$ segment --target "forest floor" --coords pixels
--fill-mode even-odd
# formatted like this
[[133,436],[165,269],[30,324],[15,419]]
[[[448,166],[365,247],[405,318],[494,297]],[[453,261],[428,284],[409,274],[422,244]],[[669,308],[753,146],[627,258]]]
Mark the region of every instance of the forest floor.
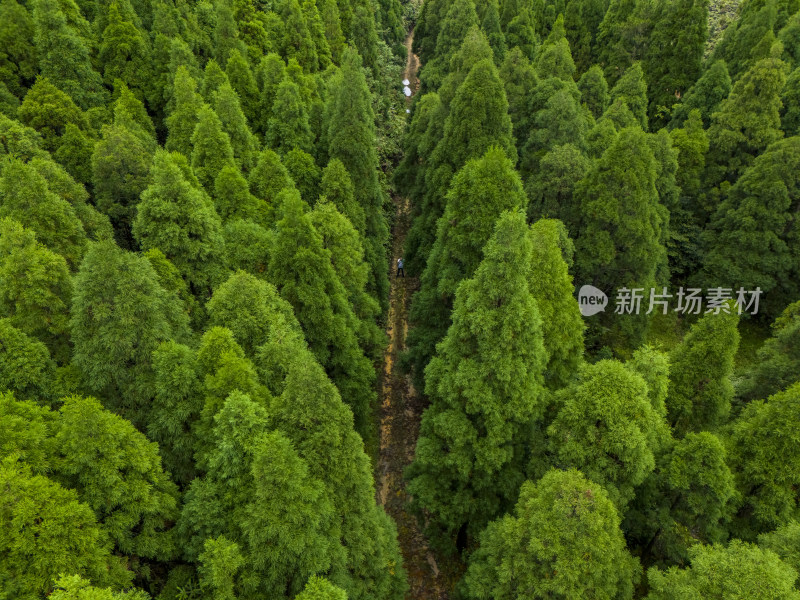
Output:
[[[420,529],[415,516],[408,512],[409,496],[405,488],[403,470],[413,459],[424,403],[414,388],[409,375],[404,373],[400,365],[400,356],[404,349],[408,327],[408,312],[411,296],[419,287],[419,279],[411,277],[396,277],[396,261],[402,254],[411,218],[409,199],[394,196],[395,213],[392,230],[392,251],[390,257],[390,303],[387,332],[390,340],[385,352],[381,377],[380,448],[377,469],[377,489],[378,501],[397,524],[399,540],[410,587],[407,598],[417,600],[447,600],[451,584],[442,572]],[[406,40],[408,55],[404,77],[410,81],[409,86],[414,93],[420,88],[416,74],[419,67],[419,60],[411,51],[413,31]]]

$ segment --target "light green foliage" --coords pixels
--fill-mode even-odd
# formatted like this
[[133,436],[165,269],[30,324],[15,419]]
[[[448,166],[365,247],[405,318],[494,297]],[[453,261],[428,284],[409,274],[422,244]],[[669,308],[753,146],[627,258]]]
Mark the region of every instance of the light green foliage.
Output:
[[213,198],[216,212],[224,222],[239,218],[252,220],[258,222],[269,222],[268,206],[263,202],[250,193],[248,181],[242,174],[239,168],[229,165],[220,170],[215,181]]
[[230,85],[227,74],[222,69],[215,59],[211,59],[206,63],[202,83],[200,89],[200,93],[203,99],[207,103],[213,103],[215,93],[225,84]]
[[201,296],[210,292],[211,287],[223,276],[221,261],[225,243],[221,233],[221,222],[209,197],[186,180],[172,155],[163,150],[156,153],[150,177],[151,183],[142,193],[131,232],[144,250],[158,248],[178,269],[190,285],[192,291]]
[[579,382],[564,390],[560,398],[561,406],[553,423],[548,429],[548,449],[556,465],[579,468],[590,480],[603,486],[621,512],[633,498],[636,486],[640,485],[655,467],[654,453],[659,441],[659,432],[663,430],[663,419],[653,408],[647,396],[648,388],[643,378],[616,361],[604,360],[583,369]]
[[446,198],[446,209],[437,223],[437,235],[421,280],[421,290],[413,299],[409,317],[414,326],[408,336],[409,357],[413,365],[416,384],[423,389],[423,375],[426,366],[434,354],[436,345],[444,336],[451,321],[450,314],[457,287],[462,280],[472,276],[483,257],[483,248],[493,232],[496,220],[504,210],[518,210],[524,207],[525,200],[519,175],[514,171],[512,163],[500,148],[492,147],[479,159],[470,160],[454,177]]
[[772,552],[735,540],[727,548],[720,545],[706,546],[697,546],[691,550],[691,568],[683,569],[672,568],[664,573],[653,567],[646,572],[651,588],[648,600],[676,600],[686,598],[702,598],[712,600],[724,600],[738,598],[746,598],[754,600],[766,600],[777,598],[796,600],[800,595],[793,587],[798,573],[782,561]]
[[630,599],[641,572],[638,561],[628,553],[620,527],[620,518],[617,510],[602,487],[586,479],[579,471],[573,469],[565,471],[551,470],[535,484],[529,481],[523,485],[513,514],[493,522],[482,532],[480,548],[471,556],[463,587],[468,598],[502,600],[521,598],[539,599],[600,598]]
[[322,238],[323,247],[330,251],[331,262],[336,274],[346,289],[349,301],[359,322],[356,332],[361,346],[367,356],[377,360],[386,345],[386,338],[377,325],[376,320],[380,314],[380,306],[366,291],[369,267],[364,260],[362,237],[345,216],[339,212],[334,204],[325,199],[318,201],[310,215],[311,223]]
[[161,341],[185,336],[186,316],[159,284],[157,275],[147,259],[119,249],[112,241],[92,243],[74,281],[70,327],[74,346],[73,363],[84,375],[87,388],[104,396],[110,406],[141,422],[153,393],[152,353]]
[[231,84],[239,97],[242,108],[250,123],[256,122],[258,115],[258,89],[255,78],[245,57],[240,51],[233,51],[226,65],[226,73]]
[[800,555],[797,550],[800,549],[800,524],[793,520],[771,532],[759,535],[758,539],[758,543],[761,548],[771,551],[778,555],[782,561],[790,566],[797,571],[800,567]]
[[56,587],[52,593],[47,597],[51,600],[150,600],[150,596],[144,591],[135,589],[123,591],[114,591],[110,588],[102,588],[91,585],[89,581],[77,575],[60,577],[56,582]]
[[682,342],[672,352],[670,358],[670,386],[667,399],[668,419],[677,434],[681,435],[688,431],[703,431],[723,424],[730,411],[733,389],[730,378],[739,341],[737,326],[739,320],[737,308],[729,303],[717,315],[713,312],[704,315],[690,330]]
[[24,600],[36,600],[53,591],[57,578],[67,572],[87,577],[101,585],[124,585],[130,581],[130,574],[123,569],[121,560],[111,554],[111,546],[106,535],[98,525],[91,509],[79,501],[76,492],[66,489],[44,476],[31,473],[27,466],[17,462],[13,456],[0,461],[0,487],[3,491],[4,502],[0,506],[0,531],[4,532],[0,540],[0,585],[7,596]]
[[259,90],[260,90],[258,110],[259,114],[255,121],[251,123],[257,132],[263,135],[267,132],[269,119],[277,90],[278,86],[284,78],[286,65],[281,57],[276,53],[270,53],[262,58],[259,66],[256,72],[256,78]]
[[340,160],[353,181],[356,202],[362,207],[365,217],[365,255],[371,270],[367,289],[379,301],[383,312],[388,308],[388,278],[386,272],[386,248],[389,232],[383,210],[383,194],[378,179],[377,170],[378,164],[375,142],[374,114],[371,105],[371,96],[362,70],[359,55],[352,49],[347,49],[343,57],[340,75],[334,82],[329,102],[328,136],[330,158]]
[[231,330],[239,344],[248,356],[253,356],[257,348],[268,341],[270,333],[276,327],[287,326],[299,335],[300,329],[291,307],[284,299],[280,297],[272,284],[258,279],[254,276],[239,270],[230,276],[227,281],[217,288],[207,306],[211,326],[223,326]]
[[536,221],[530,228],[532,248],[528,281],[530,292],[536,301],[542,320],[542,332],[548,360],[544,373],[544,382],[548,388],[557,389],[564,386],[574,377],[582,358],[584,325],[573,290],[572,278],[568,271],[567,260],[572,261],[573,245],[562,222],[550,219]]
[[359,346],[356,333],[360,325],[347,296],[347,292],[332,265],[330,251],[324,247],[322,237],[314,228],[298,194],[294,192],[283,192],[281,210],[282,218],[277,224],[273,251],[268,264],[267,279],[277,287],[282,298],[291,304],[302,327],[310,348],[353,410],[360,432],[365,433],[368,419],[375,396],[373,385],[375,374],[368,359]]
[[758,351],[758,359],[746,375],[746,379],[736,390],[737,396],[748,401],[765,397],[787,388],[800,379],[800,300],[786,307],[781,315],[772,325],[772,335]]
[[797,483],[800,479],[797,445],[795,441],[800,401],[800,384],[796,383],[785,391],[774,394],[765,401],[755,401],[747,405],[737,420],[732,424],[729,445],[730,462],[743,500],[743,505],[739,512],[735,530],[739,537],[752,539],[756,534],[768,531],[797,517]]
[[321,172],[314,160],[313,156],[298,148],[295,148],[287,152],[283,158],[283,162],[290,176],[294,182],[303,199],[310,205],[315,204],[319,195],[319,188]]
[[312,576],[301,593],[294,600],[347,600],[347,595],[345,591],[329,582],[325,579],[316,576]]
[[73,397],[64,400],[54,440],[53,478],[66,487],[76,490],[79,499],[94,510],[99,523],[120,552],[150,558],[169,559],[174,552],[168,526],[177,515],[177,491],[167,475],[163,472],[156,444],[150,441],[126,420],[104,409],[96,399]]
[[0,221],[0,314],[9,320],[10,324],[47,343],[52,351],[62,349],[66,341],[64,337],[67,332],[68,314],[72,291],[72,284],[66,261],[63,257],[51,251],[38,242],[34,233],[24,228],[16,221],[7,218]]
[[0,352],[0,389],[12,391],[19,399],[31,399],[46,405],[52,400],[56,365],[51,359],[47,348],[43,343],[31,338],[22,331],[14,327],[10,321],[4,318],[0,320],[0,341],[2,345]]
[[514,47],[506,54],[505,59],[499,70],[500,79],[503,81],[508,103],[508,113],[512,122],[514,135],[517,141],[518,149],[527,138],[529,114],[527,105],[530,94],[537,84],[537,77],[529,60],[518,47]]
[[71,205],[65,200],[49,190],[47,182],[30,163],[23,163],[20,159],[12,158],[6,160],[2,166],[2,176],[0,180],[0,218],[8,217],[22,224],[36,235],[37,240],[46,247],[64,258],[71,269],[75,269],[79,263],[85,250],[87,241],[85,232]]
[[36,130],[42,135],[44,148],[52,152],[58,149],[61,144],[59,137],[64,134],[68,125],[72,124],[84,130],[89,126],[84,114],[67,94],[60,90],[44,77],[39,77],[36,82],[27,93],[17,112],[20,122]]
[[457,289],[452,317],[453,323],[425,371],[425,389],[432,402],[424,413],[414,461],[407,472],[409,490],[417,506],[425,509],[433,519],[429,528],[439,546],[452,551],[456,534],[464,524],[473,536],[511,504],[524,478],[522,471],[531,426],[544,416],[543,372],[548,358],[543,341],[541,316],[527,283],[532,244],[522,212],[507,212],[500,217],[485,250],[485,257],[472,278],[463,282]]
[[223,536],[216,538],[206,538],[203,552],[199,557],[200,564],[199,568],[201,588],[220,600],[235,600],[235,576],[244,561],[238,545],[228,540]]
[[227,268],[232,271],[243,270],[260,277],[264,277],[272,241],[271,233],[252,220],[240,219],[231,219],[224,225],[223,234],[225,241]]
[[13,455],[37,474],[45,473],[51,468],[52,448],[52,436],[55,414],[35,401],[18,399],[20,395],[10,392],[2,392],[0,396],[0,445],[0,460]]

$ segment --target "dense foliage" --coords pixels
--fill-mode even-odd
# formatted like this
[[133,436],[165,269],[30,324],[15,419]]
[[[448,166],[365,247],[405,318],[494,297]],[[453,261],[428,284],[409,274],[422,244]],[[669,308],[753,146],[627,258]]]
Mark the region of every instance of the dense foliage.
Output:
[[[800,1],[743,0],[725,31],[709,27],[720,3],[693,0],[0,0],[0,600],[401,600],[409,589],[403,561],[404,535],[375,499],[378,394],[390,299],[391,194],[410,199],[411,220],[404,251],[410,327],[402,363],[424,407],[413,457],[404,474],[409,504],[451,585],[450,597],[482,599],[800,599]],[[412,49],[422,66],[412,100],[404,101],[401,80],[412,28]],[[588,284],[609,295],[604,310],[590,316],[577,290]]]

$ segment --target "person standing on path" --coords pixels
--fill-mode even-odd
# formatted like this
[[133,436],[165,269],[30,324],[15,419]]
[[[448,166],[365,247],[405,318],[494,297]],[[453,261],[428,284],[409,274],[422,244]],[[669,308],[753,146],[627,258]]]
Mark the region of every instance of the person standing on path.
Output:
[[404,265],[403,258],[401,257],[397,259],[397,268],[396,277],[402,276],[404,279]]

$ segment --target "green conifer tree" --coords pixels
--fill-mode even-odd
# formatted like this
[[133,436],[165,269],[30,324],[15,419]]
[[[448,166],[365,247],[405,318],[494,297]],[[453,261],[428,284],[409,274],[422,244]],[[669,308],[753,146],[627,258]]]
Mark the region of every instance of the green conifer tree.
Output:
[[153,392],[152,353],[161,342],[172,338],[181,339],[185,336],[187,318],[160,285],[156,273],[147,259],[122,250],[111,241],[91,243],[75,280],[70,324],[74,364],[84,376],[87,389],[102,395],[108,406],[120,412],[137,423],[143,423]]
[[114,0],[109,6],[107,25],[102,33],[102,40],[98,53],[98,59],[103,71],[103,79],[107,85],[113,84],[115,80],[119,79],[132,89],[137,90],[140,95],[151,85],[151,61],[149,41],[143,32],[135,26],[132,20],[135,14],[126,0]]
[[295,148],[308,152],[312,150],[313,136],[309,123],[308,114],[301,97],[299,87],[286,77],[278,86],[272,108],[265,139],[266,143],[279,154],[283,155]]
[[76,103],[84,110],[93,106],[101,106],[105,101],[106,93],[103,88],[101,76],[93,69],[90,57],[90,49],[77,31],[68,22],[59,2],[55,0],[37,0],[32,4],[35,27],[34,40],[39,61],[40,75],[48,78],[54,85],[71,96]]
[[646,131],[648,128],[648,89],[641,63],[636,62],[627,69],[610,91],[610,100],[612,103],[619,100],[624,101],[626,105],[642,128]]
[[209,193],[213,191],[215,179],[223,168],[236,165],[230,138],[223,128],[221,120],[210,106],[205,105],[199,110],[198,121],[191,139],[192,148],[191,159],[192,168],[199,181]]
[[541,318],[536,303],[528,289],[527,276],[531,252],[531,241],[522,211],[503,213],[485,250],[485,257],[472,278],[462,283],[456,293],[452,324],[425,372],[425,390],[433,402],[424,413],[414,461],[407,470],[408,486],[416,507],[430,515],[429,529],[435,544],[452,552],[457,534],[464,527],[472,537],[512,503],[524,478],[523,469],[531,426],[544,415],[543,373],[548,357],[543,343]]
[[237,166],[247,172],[254,166],[258,150],[258,141],[249,128],[247,119],[242,111],[237,94],[229,83],[223,83],[214,94],[214,111],[220,119],[224,131],[228,134]]
[[172,102],[172,110],[166,120],[166,125],[169,133],[166,140],[165,147],[168,151],[179,151],[187,157],[191,157],[192,151],[191,139],[198,121],[198,113],[202,105],[202,100],[196,91],[197,84],[186,67],[180,66],[176,71],[174,80]]
[[471,556],[463,587],[468,598],[510,600],[523,594],[531,599],[553,597],[576,598],[594,594],[609,598],[630,599],[641,571],[638,561],[628,553],[620,525],[620,515],[605,490],[574,469],[564,471],[551,470],[535,484],[529,481],[523,485],[514,513],[492,522],[482,533],[480,548]]
[[20,122],[36,130],[43,136],[43,148],[51,152],[56,151],[62,143],[60,137],[65,133],[67,125],[73,124],[86,132],[88,128],[88,122],[84,114],[67,94],[57,88],[47,78],[39,77],[36,82],[27,93],[17,112]]
[[697,82],[683,95],[680,102],[674,106],[670,126],[674,127],[682,125],[689,115],[691,111],[696,109],[700,111],[704,127],[708,127],[711,121],[711,117],[721,102],[727,98],[731,90],[731,80],[725,62],[721,60],[717,60],[704,70]]
[[259,100],[259,92],[255,77],[246,58],[246,55],[235,49],[226,64],[226,73],[233,88],[238,94],[242,109],[247,117],[249,123],[257,122],[258,118]]
[[371,269],[368,290],[379,302],[384,312],[388,307],[388,279],[386,271],[386,247],[389,233],[383,206],[384,195],[379,183],[377,169],[376,137],[370,93],[361,67],[358,53],[350,47],[342,59],[341,78],[336,81],[330,101],[330,117],[328,124],[329,158],[340,160],[350,176],[354,186],[355,199],[364,211],[365,219],[364,238],[366,259]]

